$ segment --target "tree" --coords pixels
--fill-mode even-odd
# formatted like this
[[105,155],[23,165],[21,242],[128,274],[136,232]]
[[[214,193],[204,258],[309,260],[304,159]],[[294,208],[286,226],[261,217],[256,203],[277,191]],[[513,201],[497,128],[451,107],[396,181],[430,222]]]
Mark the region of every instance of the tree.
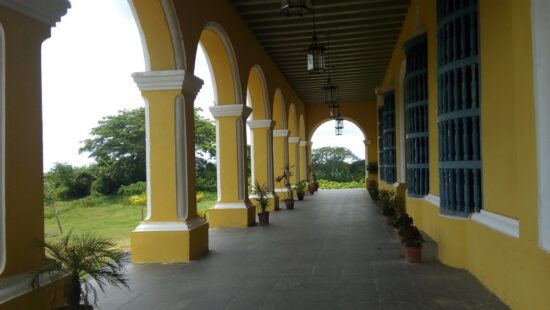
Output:
[[216,134],[215,127],[212,121],[201,116],[198,112],[203,111],[199,108],[194,108],[195,124],[195,150],[196,160],[195,164],[196,172],[196,182],[197,190],[201,191],[216,192],[217,182],[216,183],[217,171],[214,161],[216,154]]
[[313,168],[318,178],[338,182],[349,182],[353,180],[350,170],[351,163],[358,161],[359,159],[352,151],[344,147],[324,147],[319,149],[314,149],[312,153],[312,158]]
[[94,182],[94,189],[99,192],[105,194],[111,194],[116,192],[121,185],[126,185],[140,181],[144,181],[146,177],[145,114],[144,108],[138,108],[133,110],[126,110],[120,111],[117,115],[104,117],[99,121],[99,125],[91,130],[91,138],[83,141],[84,146],[80,150],[80,152],[90,152],[89,157],[94,158],[97,164],[94,170],[96,178]]
[[74,167],[65,163],[56,163],[52,169],[44,175],[45,202],[50,203],[58,199],[63,200],[78,199],[89,195],[91,190],[92,183],[94,179],[93,173],[89,167]]

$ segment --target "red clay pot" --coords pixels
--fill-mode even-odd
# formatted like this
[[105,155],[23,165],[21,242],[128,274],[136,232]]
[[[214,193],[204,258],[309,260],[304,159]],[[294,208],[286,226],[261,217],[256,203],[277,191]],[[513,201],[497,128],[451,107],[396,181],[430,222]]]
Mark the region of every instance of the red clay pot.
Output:
[[419,245],[417,246],[405,246],[405,258],[407,262],[413,263],[417,263],[421,262],[422,246],[423,245]]

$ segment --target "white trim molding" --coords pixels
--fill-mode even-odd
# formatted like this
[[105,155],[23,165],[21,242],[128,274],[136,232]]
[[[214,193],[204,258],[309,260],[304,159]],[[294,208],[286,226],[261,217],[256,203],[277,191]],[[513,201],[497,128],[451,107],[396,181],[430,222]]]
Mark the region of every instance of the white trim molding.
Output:
[[365,140],[363,141],[365,145],[371,145],[372,141],[371,143],[371,140]]
[[289,130],[285,129],[283,130],[273,130],[273,137],[288,137],[289,135]]
[[216,203],[213,208],[216,209],[243,209],[250,208],[252,205],[250,203],[246,202],[240,202],[238,203]]
[[142,222],[135,228],[134,232],[143,232],[148,231],[146,232],[157,231],[189,231],[194,229],[207,223],[204,218],[200,216],[188,221],[174,222]]
[[482,210],[478,213],[472,214],[471,219],[475,222],[479,223],[500,232],[517,239],[519,239],[519,221],[514,219],[484,210]]
[[245,105],[239,104],[232,104],[230,105],[222,105],[210,106],[209,109],[214,118],[229,116],[237,116],[247,118],[253,110],[251,108]]
[[288,137],[288,143],[297,144],[300,142],[300,137]]
[[184,70],[166,70],[164,71],[155,71],[137,72],[132,74],[132,77],[140,90],[141,91],[164,90],[181,90],[196,96],[203,86],[203,80]]
[[[0,280],[0,305],[11,300],[23,295],[29,293],[33,290],[30,285],[33,274],[31,273],[26,273],[15,276],[6,278]],[[39,280],[39,286],[42,287],[54,282],[68,275],[64,273],[55,273],[50,276],[46,274],[40,275]]]
[[273,121],[268,119],[264,119],[266,120],[251,120],[247,121],[248,126],[250,129],[261,128],[272,128],[273,124]]
[[299,142],[299,146],[302,147],[307,147],[310,142],[302,140],[302,141]]
[[424,196],[424,200],[425,200],[430,203],[438,207],[439,209],[440,205],[440,198],[441,197],[437,196],[431,194],[427,194],[429,195]]
[[45,23],[52,27],[54,27],[66,13],[71,6],[69,0],[0,0],[0,5],[8,7],[20,13]]
[[550,113],[550,70],[550,59],[547,57],[550,52],[550,38],[547,31],[550,27],[550,2],[546,0],[532,0],[531,5],[532,27],[534,89],[535,107],[537,160],[538,176],[538,225],[539,229],[538,233],[539,245],[545,251],[550,252],[550,163],[547,159],[550,158],[550,123],[547,118]]

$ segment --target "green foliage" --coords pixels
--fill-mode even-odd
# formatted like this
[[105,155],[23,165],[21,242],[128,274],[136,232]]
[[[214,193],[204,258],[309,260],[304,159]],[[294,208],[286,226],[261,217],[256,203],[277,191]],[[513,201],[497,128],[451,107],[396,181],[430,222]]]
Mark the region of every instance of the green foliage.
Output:
[[142,181],[141,181],[127,185],[122,185],[118,190],[118,194],[121,195],[126,196],[139,195],[144,192],[146,192],[147,188],[146,182]]
[[252,189],[251,193],[256,197],[253,198],[257,201],[262,212],[265,212],[269,205],[269,201],[268,194],[270,190],[269,186],[268,185],[264,183],[260,183],[256,180],[253,186],[252,185]]
[[61,200],[63,201],[76,199],[90,195],[92,183],[94,179],[93,173],[90,168],[84,167],[80,168],[71,166],[72,165],[61,163],[56,163],[50,171],[44,175],[45,202],[50,203],[56,200]]
[[398,229],[400,229],[405,226],[412,225],[413,223],[413,218],[411,217],[406,213],[402,213],[402,214],[398,216],[394,224],[394,227]]
[[107,284],[129,288],[127,281],[124,264],[128,261],[128,253],[118,249],[113,241],[104,237],[93,234],[87,234],[76,236],[69,234],[59,240],[43,242],[41,245],[45,248],[47,255],[53,262],[34,272],[31,282],[31,287],[36,288],[40,286],[39,276],[43,274],[51,276],[57,273],[65,273],[69,275],[68,283],[65,293],[66,302],[69,309],[78,309],[81,299],[87,306],[89,303],[89,294],[93,294],[95,305],[97,301],[97,289],[88,281],[92,278],[103,292]]
[[199,113],[203,109],[199,108],[194,108],[195,132],[195,146],[196,156],[200,158],[215,157],[216,155],[216,135],[215,126],[211,120],[202,117]]
[[407,225],[400,228],[399,233],[399,235],[401,239],[402,244],[406,246],[416,246],[420,245],[425,241],[422,235],[416,226],[412,225]]
[[142,192],[141,194],[135,195],[130,196],[128,199],[129,204],[133,206],[145,206],[147,203],[147,196],[146,192]]
[[319,184],[319,188],[324,189],[339,189],[360,188],[364,188],[364,182],[359,182],[355,181],[349,182],[342,182],[330,181],[322,179],[317,180]]
[[145,181],[146,177],[145,116],[144,107],[132,110],[126,110],[120,111],[117,115],[104,117],[98,122],[98,126],[92,128],[91,133],[92,138],[84,140],[80,152],[88,152],[90,157],[94,159],[97,163],[95,169],[95,180],[93,185],[93,189],[103,194],[109,194],[116,193],[118,189],[121,185],[126,185],[140,181]]
[[307,186],[307,183],[305,181],[301,181],[297,183],[296,183],[294,188],[297,193],[304,193]]
[[359,181],[364,179],[364,160],[361,160],[348,149],[344,147],[322,147],[324,148],[314,149],[312,153],[312,171],[315,170],[317,178],[337,182],[346,182]]
[[214,192],[201,192],[205,195],[199,200],[197,200],[197,212],[199,216],[206,217],[206,214],[208,210],[214,206],[217,200],[217,194]]

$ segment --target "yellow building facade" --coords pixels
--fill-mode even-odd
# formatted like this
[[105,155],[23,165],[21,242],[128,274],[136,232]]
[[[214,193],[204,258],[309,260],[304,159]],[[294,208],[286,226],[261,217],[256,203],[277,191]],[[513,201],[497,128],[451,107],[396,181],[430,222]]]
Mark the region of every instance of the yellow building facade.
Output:
[[[378,186],[395,190],[406,199],[406,208],[421,229],[438,243],[439,257],[443,263],[468,270],[508,305],[517,309],[550,309],[550,162],[550,126],[544,117],[550,115],[550,65],[547,58],[550,49],[549,28],[550,5],[544,0],[482,0],[466,14],[473,14],[452,26],[476,34],[445,47],[439,41],[449,39],[443,24],[453,18],[439,0],[412,0],[384,76],[377,89],[378,100],[366,102],[341,102],[341,116],[358,126],[364,134],[366,162],[378,162],[385,173],[378,176]],[[147,113],[147,216],[131,234],[132,259],[136,263],[185,262],[208,252],[208,228],[213,227],[245,228],[254,224],[257,211],[251,200],[246,177],[246,125],[252,132],[252,181],[267,183],[272,189],[271,197],[274,211],[287,193],[273,181],[287,167],[291,167],[291,184],[307,179],[311,158],[311,139],[317,127],[329,119],[325,105],[304,102],[230,4],[220,0],[187,1],[157,0],[129,0],[140,31],[147,69],[132,76],[144,99]],[[62,282],[45,280],[41,289],[29,290],[28,283],[31,271],[49,263],[42,249],[35,242],[44,238],[41,96],[41,45],[70,6],[67,0],[0,0],[0,194],[0,309],[41,309],[53,293],[61,289]],[[218,183],[218,201],[205,220],[197,215],[195,192],[193,104],[203,82],[194,75],[195,56],[199,43],[205,49],[214,80],[216,103],[209,109],[216,119]],[[441,158],[449,148],[441,141],[450,139],[451,127],[443,127],[452,119],[461,129],[462,123],[441,113],[448,69],[440,58],[452,47],[462,52],[475,46],[476,56],[470,60],[475,71],[479,80],[461,77],[456,68],[452,80],[468,86],[447,95],[460,99],[463,93],[474,93],[477,114],[460,117],[475,117],[463,138],[455,128],[454,139],[479,138],[471,150],[460,149],[465,153],[481,154],[472,167],[462,159],[456,167]],[[421,89],[425,118],[422,134],[411,135],[407,105],[411,98],[408,81],[414,79],[410,50],[423,37],[426,60],[422,73],[426,80]],[[425,147],[422,178],[409,172],[419,168],[412,163],[408,140],[421,137]],[[460,206],[471,202],[474,212],[450,212],[449,196]],[[387,119],[392,125],[391,147],[378,125]],[[460,175],[464,169],[472,172],[473,185]],[[463,200],[451,194],[455,189],[467,197]],[[391,111],[382,109],[386,102],[393,102]],[[419,179],[424,180],[419,190],[415,187]]]

